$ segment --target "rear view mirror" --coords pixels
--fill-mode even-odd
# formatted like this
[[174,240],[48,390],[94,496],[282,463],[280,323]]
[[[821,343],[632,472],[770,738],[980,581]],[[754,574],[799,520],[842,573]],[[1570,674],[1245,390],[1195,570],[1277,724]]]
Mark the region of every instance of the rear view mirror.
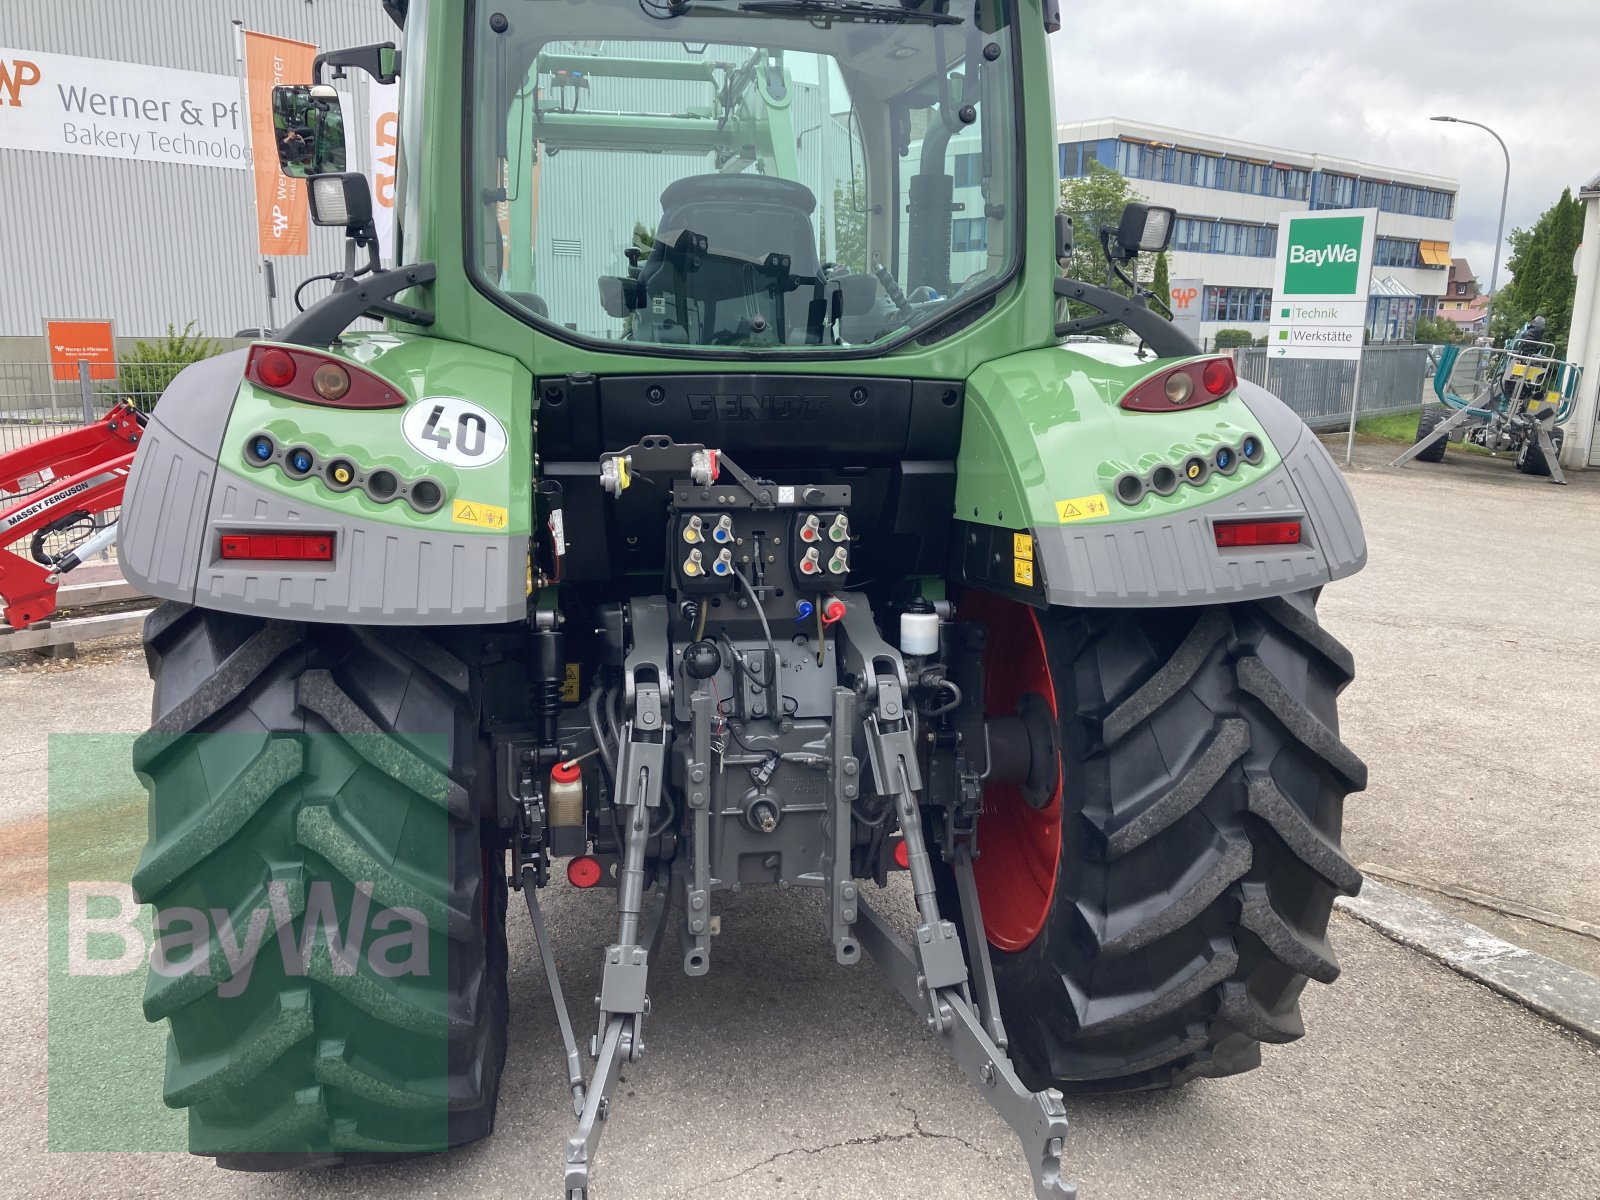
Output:
[[344,173],[346,165],[346,143],[344,122],[337,92],[327,85],[281,85],[273,88],[272,105],[275,144],[282,173],[288,177],[305,178],[316,175]]
[[1116,234],[1116,243],[1128,259],[1139,253],[1159,253],[1166,250],[1171,240],[1176,214],[1174,209],[1140,204],[1129,204],[1124,209]]

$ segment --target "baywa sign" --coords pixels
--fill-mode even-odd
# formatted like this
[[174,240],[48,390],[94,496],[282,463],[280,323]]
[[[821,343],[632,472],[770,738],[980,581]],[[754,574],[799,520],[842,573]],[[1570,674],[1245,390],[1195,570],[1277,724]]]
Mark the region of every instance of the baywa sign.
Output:
[[251,165],[242,115],[238,80],[232,77],[130,63],[0,47],[0,148],[240,169]]
[[1362,216],[1289,218],[1283,293],[1288,296],[1356,296],[1365,290],[1359,287],[1365,223]]

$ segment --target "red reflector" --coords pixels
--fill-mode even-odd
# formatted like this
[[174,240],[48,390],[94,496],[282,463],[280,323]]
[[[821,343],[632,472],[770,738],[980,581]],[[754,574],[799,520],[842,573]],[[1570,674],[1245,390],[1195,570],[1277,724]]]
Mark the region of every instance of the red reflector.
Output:
[[902,839],[896,839],[893,844],[892,854],[895,864],[901,869],[909,869],[909,854],[907,843]]
[[1230,359],[1212,359],[1205,366],[1202,373],[1202,384],[1207,392],[1215,396],[1221,396],[1234,389],[1237,384],[1236,372]]
[[589,856],[579,856],[572,859],[567,866],[568,881],[574,886],[581,889],[591,888],[599,883],[602,877],[602,868],[598,860]]
[[1214,525],[1215,543],[1220,548],[1240,548],[1260,546],[1300,544],[1301,538],[1301,523],[1297,521],[1264,520],[1219,522]]
[[313,534],[280,534],[224,534],[220,540],[220,557],[225,560],[287,561],[332,561],[334,537],[331,533]]
[[265,349],[258,355],[254,364],[257,376],[265,386],[275,389],[285,387],[296,378],[297,368],[294,359],[289,353],[278,349]]

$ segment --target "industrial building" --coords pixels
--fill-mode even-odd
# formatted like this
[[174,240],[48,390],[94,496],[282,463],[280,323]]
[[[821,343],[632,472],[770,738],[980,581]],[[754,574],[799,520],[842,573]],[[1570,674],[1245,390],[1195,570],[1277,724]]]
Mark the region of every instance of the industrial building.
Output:
[[[241,96],[239,27],[332,49],[392,40],[398,32],[376,0],[146,0],[134,4],[84,0],[0,4],[0,212],[5,213],[7,286],[0,289],[0,362],[40,357],[46,320],[112,320],[119,345],[192,322],[207,335],[229,337],[239,330],[279,324],[292,313],[291,294],[301,279],[341,265],[342,230],[312,229],[308,256],[263,260],[259,254],[245,128],[237,107]],[[337,82],[352,132],[366,129],[366,92],[356,79]],[[354,134],[352,169],[371,170],[366,137]]]
[[1372,342],[1407,340],[1418,317],[1434,317],[1447,290],[1458,186],[1455,180],[1321,154],[1265,146],[1229,138],[1111,117],[1059,125],[1060,176],[1064,179],[1086,175],[1096,163],[1119,172],[1147,202],[1174,208],[1178,215],[1169,258],[1170,278],[1203,280],[1201,337],[1211,339],[1220,329],[1243,329],[1260,338],[1267,333],[1280,217],[1284,212],[1371,207],[1379,211],[1368,328]]

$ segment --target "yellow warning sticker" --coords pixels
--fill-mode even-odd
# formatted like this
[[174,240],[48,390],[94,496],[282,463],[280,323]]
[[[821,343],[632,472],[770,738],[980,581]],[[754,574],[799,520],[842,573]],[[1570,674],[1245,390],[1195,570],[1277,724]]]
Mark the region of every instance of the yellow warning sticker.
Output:
[[1014,557],[1019,560],[1032,561],[1034,557],[1033,536],[1029,533],[1014,533]]
[[1021,558],[1015,558],[1014,563],[1014,580],[1016,584],[1031,587],[1034,583],[1034,562]]
[[561,698],[564,703],[572,704],[577,703],[580,697],[580,665],[576,662],[566,662],[564,676],[561,691]]
[[488,529],[503,529],[508,527],[509,519],[508,510],[502,507],[481,503],[462,500],[454,500],[452,508],[452,521],[459,524],[470,525]]
[[1109,516],[1110,511],[1106,496],[1101,494],[1056,502],[1057,518],[1063,523]]

